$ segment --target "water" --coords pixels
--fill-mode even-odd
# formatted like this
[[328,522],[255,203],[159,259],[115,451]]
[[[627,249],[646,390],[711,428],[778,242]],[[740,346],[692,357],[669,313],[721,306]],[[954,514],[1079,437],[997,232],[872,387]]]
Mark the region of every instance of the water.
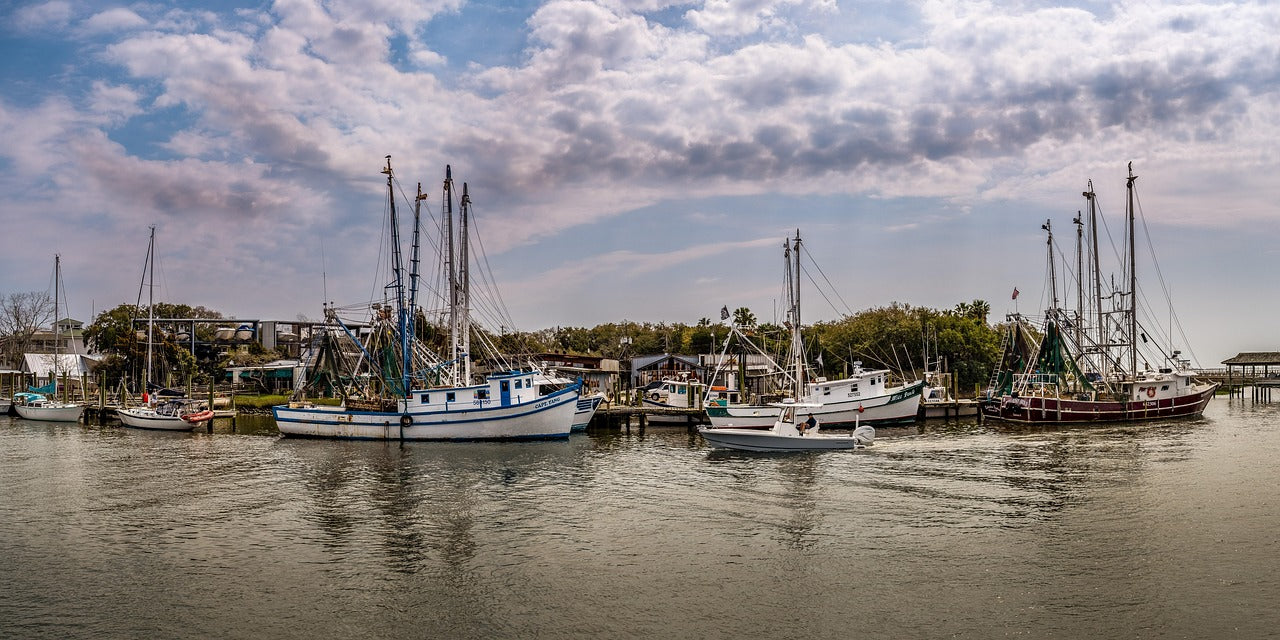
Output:
[[177,434],[0,419],[0,636],[22,638],[532,638],[706,638],[1275,637],[1280,597],[1280,407],[1217,398],[1202,419],[1133,427],[1019,430],[957,424],[886,430],[868,451],[775,455],[710,452],[698,436],[679,429],[576,434],[567,442],[458,444],[303,441],[278,439],[267,421],[219,424],[214,433]]

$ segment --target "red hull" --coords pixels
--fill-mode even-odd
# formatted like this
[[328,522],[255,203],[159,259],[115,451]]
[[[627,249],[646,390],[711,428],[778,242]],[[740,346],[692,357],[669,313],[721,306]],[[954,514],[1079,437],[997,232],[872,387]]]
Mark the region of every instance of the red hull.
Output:
[[984,416],[1010,422],[1030,424],[1059,424],[1113,422],[1129,422],[1201,415],[1219,385],[1215,384],[1197,393],[1183,396],[1142,401],[1098,401],[1063,399],[1051,397],[1020,397],[1004,396],[997,401],[985,404],[982,409]]

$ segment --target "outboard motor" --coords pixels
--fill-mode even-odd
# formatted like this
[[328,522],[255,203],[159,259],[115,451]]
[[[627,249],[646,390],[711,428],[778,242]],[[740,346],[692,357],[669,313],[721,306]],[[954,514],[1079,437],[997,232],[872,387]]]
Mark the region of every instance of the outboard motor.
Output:
[[868,425],[863,425],[855,429],[852,433],[852,437],[856,439],[860,445],[867,446],[871,445],[873,443],[875,436],[875,432],[874,428]]

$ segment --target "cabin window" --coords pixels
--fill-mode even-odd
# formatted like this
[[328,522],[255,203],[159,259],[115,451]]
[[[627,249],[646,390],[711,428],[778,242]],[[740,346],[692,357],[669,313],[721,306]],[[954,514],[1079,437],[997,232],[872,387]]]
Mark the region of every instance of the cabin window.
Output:
[[679,395],[683,395],[686,394],[686,390],[687,391],[685,387],[680,387],[678,393]]
[[478,399],[483,400],[490,398],[489,397],[488,389],[480,389],[476,391],[475,397]]
[[508,380],[504,380],[500,382],[500,388],[501,392],[506,393],[510,392],[510,384]]
[[831,390],[830,387],[824,387],[823,389],[824,395],[830,395]]
[[857,384],[853,384],[851,387],[851,391],[854,392],[858,392],[858,386]]
[[1169,385],[1163,385],[1161,388],[1162,391],[1166,391],[1169,389]]
[[429,404],[430,400],[429,401],[430,395],[428,394],[421,394],[420,397],[420,402],[423,404]]
[[446,395],[446,402],[454,402],[456,398],[455,392],[447,392]]
[[515,383],[514,388],[517,389],[521,389],[522,387],[522,380],[516,380]]

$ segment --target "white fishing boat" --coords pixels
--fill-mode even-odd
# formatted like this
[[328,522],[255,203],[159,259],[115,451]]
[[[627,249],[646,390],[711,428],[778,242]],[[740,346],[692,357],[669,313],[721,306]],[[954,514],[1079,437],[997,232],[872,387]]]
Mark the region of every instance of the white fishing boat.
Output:
[[[445,305],[448,315],[448,354],[435,354],[419,341],[416,329],[420,203],[424,197],[420,186],[416,197],[410,274],[405,279],[390,157],[383,172],[387,177],[392,282],[386,288],[392,300],[374,305],[370,331],[359,340],[332,308],[325,308],[326,321],[310,386],[328,385],[344,400],[340,406],[317,404],[298,397],[290,403],[272,408],[279,431],[286,436],[402,440],[502,440],[567,438],[578,410],[580,384],[575,383],[549,394],[539,394],[533,371],[505,371],[487,376],[483,384],[471,384],[471,330],[468,262],[470,199],[464,182],[458,215],[459,233],[455,242],[453,231],[454,184],[448,166],[444,183],[441,242]],[[353,364],[345,356],[353,349],[359,350]]]
[[183,399],[161,401],[154,406],[145,406],[117,409],[117,416],[124,425],[132,428],[175,431],[190,431],[213,417],[212,413],[201,402]]
[[30,392],[21,392],[13,395],[13,407],[21,418],[32,420],[59,422],[79,422],[86,407],[81,404],[60,402],[52,400],[43,394]]
[[848,434],[823,433],[821,422],[816,419],[821,405],[812,403],[781,403],[773,405],[778,411],[773,426],[768,429],[740,428],[715,428],[701,427],[698,432],[712,447],[765,452],[807,451],[841,449],[863,449],[872,445],[875,435],[874,427],[866,425],[857,426]]
[[[784,242],[785,277],[790,303],[788,323],[792,334],[789,368],[778,367],[788,378],[791,391],[798,402],[815,404],[815,415],[828,426],[848,426],[856,424],[890,424],[913,422],[917,416],[923,380],[904,385],[890,386],[888,369],[864,369],[860,361],[854,362],[852,370],[847,377],[831,380],[821,376],[809,381],[801,337],[799,277],[802,243],[798,230],[794,241]],[[714,428],[766,428],[772,425],[776,416],[769,404],[707,403],[706,412]],[[733,326],[734,335],[745,344],[752,344]]]

